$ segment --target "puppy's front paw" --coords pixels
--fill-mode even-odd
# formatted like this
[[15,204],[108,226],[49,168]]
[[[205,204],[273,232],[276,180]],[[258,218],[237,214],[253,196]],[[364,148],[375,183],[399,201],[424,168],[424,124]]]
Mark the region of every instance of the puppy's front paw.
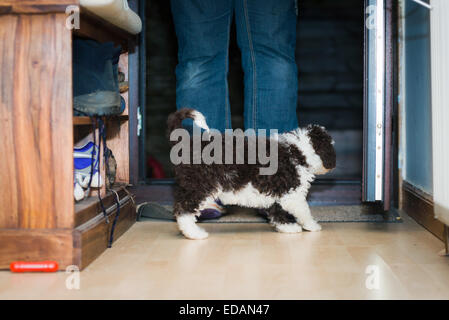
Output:
[[203,229],[196,224],[195,222],[196,220],[195,215],[191,214],[182,214],[176,217],[179,229],[186,238],[194,240],[200,240],[205,239],[208,237],[208,233]]
[[320,224],[319,224],[315,221],[313,220],[309,222],[303,224],[303,228],[306,230],[313,232],[320,231],[322,229]]
[[300,225],[296,223],[287,223],[285,224],[277,224],[275,225],[275,229],[277,232],[284,233],[298,233],[302,232],[302,229]]
[[196,240],[200,240],[207,239],[208,237],[208,233],[203,229],[199,227],[195,227],[197,228],[192,228],[188,230],[182,230],[183,235],[187,238],[189,239]]

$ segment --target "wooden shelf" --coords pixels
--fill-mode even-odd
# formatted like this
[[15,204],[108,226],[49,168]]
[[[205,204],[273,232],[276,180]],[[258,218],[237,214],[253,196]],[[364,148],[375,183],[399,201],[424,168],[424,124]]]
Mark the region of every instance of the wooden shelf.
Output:
[[[76,265],[81,269],[85,268],[90,263],[103,253],[107,249],[107,245],[110,237],[114,219],[118,213],[114,204],[111,208],[112,210],[107,212],[108,218],[108,222],[101,211],[97,215],[81,225],[76,227],[73,230],[73,241],[74,245],[72,261]],[[115,227],[113,243],[122,235],[136,222],[137,216],[137,212],[134,203],[130,197],[126,196],[121,202],[119,215]]]
[[[90,117],[86,116],[74,116],[73,119],[73,125],[75,126],[92,125],[92,121],[91,121]],[[129,120],[129,115],[118,115],[116,116],[110,116],[104,117],[102,118],[106,118],[108,120],[127,121]]]
[[[111,234],[111,229],[115,218],[117,214],[116,194],[112,192],[108,192],[102,199],[103,204],[107,214],[108,220],[106,220],[97,196],[90,197],[75,204],[75,227],[73,231],[73,236],[75,247],[80,250],[74,250],[73,262],[81,268],[85,267],[107,249],[107,244]],[[119,195],[120,207],[119,216],[116,225],[114,235],[114,242],[127,230],[133,225],[137,218],[137,214],[133,199],[130,194],[126,192],[125,185],[118,184],[113,189]]]
[[[137,42],[137,35],[132,34],[93,13],[80,5],[80,29],[73,29],[73,34],[77,36],[89,38],[102,42],[111,41],[122,46],[123,52],[128,52],[129,48],[134,48]],[[0,0],[0,12],[3,14],[34,14],[38,13],[43,14],[64,14],[68,5],[79,5],[79,0],[38,0],[28,1],[6,0]]]
[[[99,201],[98,196],[95,195],[87,198],[79,202],[75,203],[75,227],[77,227],[92,219],[100,213],[103,213]],[[102,199],[103,205],[107,208],[114,205],[116,200],[116,195],[112,192],[108,192]],[[120,201],[129,195],[125,190],[127,188],[123,185],[117,184],[112,188],[119,195]]]
[[[113,239],[118,239],[136,220],[136,209],[131,197],[124,188],[138,176],[137,163],[130,164],[130,158],[137,161],[137,139],[136,120],[139,91],[138,80],[138,56],[137,37],[93,14],[81,7],[81,29],[73,30],[66,28],[67,16],[65,12],[67,5],[79,5],[79,0],[36,0],[30,1],[0,0],[0,30],[15,30],[3,34],[2,43],[4,51],[0,56],[0,65],[7,65],[11,72],[6,72],[0,86],[0,90],[7,93],[0,104],[0,111],[4,125],[0,125],[0,135],[3,140],[0,150],[6,157],[0,175],[0,188],[4,194],[0,198],[0,229],[0,269],[8,269],[11,261],[31,261],[56,260],[63,271],[67,266],[76,265],[82,269],[107,249],[113,220],[117,215],[115,193],[102,193],[108,217],[104,217],[97,197],[91,197],[74,205],[73,182],[73,147],[75,143],[92,133],[90,117],[73,117],[73,56],[72,45],[74,36],[89,38],[102,42],[111,41],[122,46],[123,51],[118,65],[128,78],[130,91],[122,94],[126,104],[124,114],[104,118],[107,122],[106,138],[108,147],[113,151],[117,164],[116,181],[124,185],[117,185],[120,202],[120,209]],[[132,72],[128,72],[128,52],[133,52],[136,57],[130,66]],[[37,113],[39,117],[17,117],[17,112],[22,114]],[[15,148],[18,141],[27,145],[22,148]],[[129,0],[133,7],[138,8],[137,0]],[[100,171],[104,179],[104,166]],[[133,180],[129,172],[133,170]],[[130,152],[136,155],[131,157]]]
[[40,0],[28,1],[6,0],[0,0],[0,12],[3,14],[33,14],[40,13],[38,14],[49,13],[65,13],[67,6],[72,5],[76,5],[80,2],[77,0]]
[[116,26],[104,19],[82,7],[80,9],[80,29],[74,29],[73,32],[76,36],[93,39],[99,42],[106,42],[111,41],[122,46],[122,52],[128,52],[129,48],[134,48],[137,36],[130,33]]

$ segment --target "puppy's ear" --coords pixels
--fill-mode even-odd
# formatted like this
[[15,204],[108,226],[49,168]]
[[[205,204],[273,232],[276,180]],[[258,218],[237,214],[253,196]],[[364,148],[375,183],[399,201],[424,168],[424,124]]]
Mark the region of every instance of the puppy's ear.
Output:
[[307,134],[309,137],[316,154],[320,156],[324,166],[327,169],[331,169],[335,168],[336,164],[336,157],[335,150],[333,146],[334,142],[331,136],[327,132],[325,127],[314,124],[309,124],[307,127]]
[[307,127],[307,131],[310,138],[316,140],[320,140],[327,143],[334,144],[334,140],[332,138],[327,132],[325,127],[315,124],[309,124]]

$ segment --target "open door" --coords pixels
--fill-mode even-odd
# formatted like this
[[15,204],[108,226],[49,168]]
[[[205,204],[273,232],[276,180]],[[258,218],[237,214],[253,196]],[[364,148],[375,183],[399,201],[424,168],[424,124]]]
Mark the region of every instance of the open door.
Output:
[[390,205],[391,179],[391,136],[392,96],[392,73],[393,66],[392,59],[392,0],[365,0],[365,42],[364,113],[364,140],[362,196],[362,200],[366,202],[383,202],[384,209],[388,210]]

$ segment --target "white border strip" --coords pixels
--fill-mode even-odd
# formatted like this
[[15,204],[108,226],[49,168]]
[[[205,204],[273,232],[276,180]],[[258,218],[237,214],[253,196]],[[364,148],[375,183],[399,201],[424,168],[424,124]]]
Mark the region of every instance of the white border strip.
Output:
[[383,144],[384,140],[384,105],[385,61],[385,39],[384,37],[385,33],[384,26],[385,28],[384,13],[384,0],[377,0],[376,19],[376,149],[375,192],[375,200],[383,200],[383,182],[384,148]]

